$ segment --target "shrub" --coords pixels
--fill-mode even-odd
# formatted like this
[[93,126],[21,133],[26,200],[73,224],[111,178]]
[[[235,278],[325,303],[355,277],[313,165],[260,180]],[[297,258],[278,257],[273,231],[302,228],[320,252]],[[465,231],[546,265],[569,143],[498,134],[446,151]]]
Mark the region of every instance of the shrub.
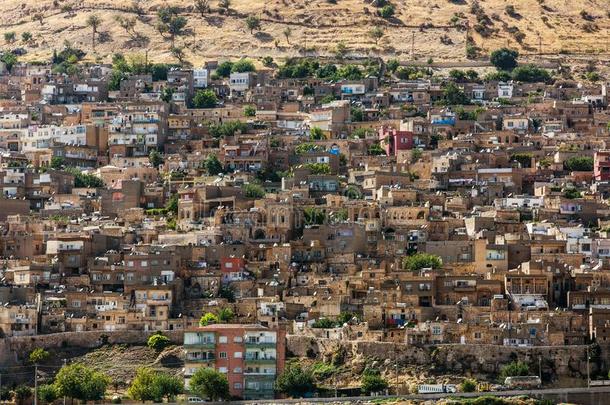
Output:
[[250,183],[246,184],[242,187],[242,188],[244,192],[244,196],[247,198],[259,199],[264,197],[265,196],[265,192],[263,188],[259,185]]
[[171,344],[170,339],[159,332],[157,332],[149,337],[147,341],[147,346],[152,349],[158,352],[162,351],[165,348]]
[[460,385],[460,391],[463,392],[475,392],[476,390],[476,383],[474,380],[470,379],[464,379]]
[[437,269],[442,266],[442,262],[441,258],[435,255],[430,254],[426,253],[417,253],[410,256],[405,257],[402,262],[403,268],[410,271],[417,271],[424,268],[430,268]]
[[395,11],[394,7],[390,4],[386,4],[386,5],[382,7],[379,11],[379,15],[383,18],[387,18],[386,19],[391,17],[394,16],[395,12]]
[[501,367],[500,376],[503,381],[506,377],[519,376],[525,376],[529,375],[529,367],[526,363],[518,361],[514,361]]

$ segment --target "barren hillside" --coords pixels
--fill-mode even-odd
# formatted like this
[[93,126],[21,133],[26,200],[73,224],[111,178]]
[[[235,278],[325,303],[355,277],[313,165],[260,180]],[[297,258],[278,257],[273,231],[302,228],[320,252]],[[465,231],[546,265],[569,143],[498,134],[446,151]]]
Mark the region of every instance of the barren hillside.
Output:
[[[0,0],[0,31],[6,33],[15,32],[15,41],[11,42],[0,36],[3,48],[26,48],[30,60],[46,58],[66,40],[88,52],[88,59],[108,61],[114,52],[149,54],[152,59],[171,60],[171,41],[160,34],[156,27],[158,9],[166,4],[178,6],[188,22],[184,33],[176,37],[176,46],[183,49],[187,59],[195,63],[211,58],[261,57],[269,55],[277,58],[307,54],[332,55],[338,43],[343,42],[351,56],[378,55],[408,60],[413,57],[423,60],[465,60],[467,45],[483,54],[494,48],[508,44],[524,53],[567,54],[607,54],[610,40],[610,0],[412,0],[390,0],[395,12],[393,17],[381,19],[374,0],[232,0],[228,12],[221,12],[217,0],[209,0],[211,10],[201,15],[195,7],[195,0],[139,0],[139,13],[130,0]],[[96,48],[92,49],[92,29],[86,23],[91,13],[101,17]],[[138,19],[130,35],[114,18],[118,16]],[[245,24],[248,15],[260,18],[260,29],[251,33]],[[383,37],[375,41],[369,33],[376,26],[383,30]],[[22,37],[23,32],[30,32],[34,38],[26,42]],[[287,38],[284,33],[288,27],[292,31]]]

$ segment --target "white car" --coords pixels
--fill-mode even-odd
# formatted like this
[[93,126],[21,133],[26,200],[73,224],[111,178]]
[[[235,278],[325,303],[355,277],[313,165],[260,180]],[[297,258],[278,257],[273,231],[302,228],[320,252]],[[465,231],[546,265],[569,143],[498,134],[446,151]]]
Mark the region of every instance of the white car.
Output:
[[194,396],[195,397],[188,397],[187,400],[188,403],[200,403],[205,402],[205,401],[198,397]]

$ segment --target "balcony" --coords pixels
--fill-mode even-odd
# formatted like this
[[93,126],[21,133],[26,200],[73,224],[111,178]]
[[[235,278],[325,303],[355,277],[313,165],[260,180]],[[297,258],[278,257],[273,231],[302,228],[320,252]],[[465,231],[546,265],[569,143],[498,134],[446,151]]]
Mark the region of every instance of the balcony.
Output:
[[275,348],[276,346],[276,342],[260,342],[246,341],[245,343],[245,347],[248,348]]
[[186,348],[199,349],[214,349],[216,345],[216,343],[215,342],[205,341],[196,341],[198,342],[188,343],[184,343],[184,347]]
[[246,356],[244,360],[248,363],[269,364],[275,364],[277,360],[276,358],[270,357],[262,357]]

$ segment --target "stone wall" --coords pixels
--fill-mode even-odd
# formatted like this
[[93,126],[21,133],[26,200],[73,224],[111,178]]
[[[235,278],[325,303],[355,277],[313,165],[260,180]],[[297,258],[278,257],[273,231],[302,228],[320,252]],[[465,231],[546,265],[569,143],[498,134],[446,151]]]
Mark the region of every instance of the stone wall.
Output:
[[[155,332],[133,331],[88,331],[86,332],[70,332],[32,336],[23,336],[0,339],[0,365],[7,366],[19,364],[32,350],[39,347],[44,349],[63,348],[89,348],[93,349],[99,347],[104,343],[113,344],[146,344],[148,337]],[[164,331],[163,333],[170,338],[173,343],[178,344],[182,344],[183,340],[183,332],[179,331]]]
[[[572,377],[581,378],[586,376],[587,368],[586,354],[587,346],[559,346],[513,347],[494,345],[479,345],[461,344],[426,346],[417,346],[397,343],[352,341],[345,342],[329,339],[298,336],[288,336],[287,349],[290,355],[328,360],[338,355],[344,356],[346,363],[350,362],[354,369],[376,360],[391,367],[397,362],[401,366],[415,365],[420,366],[428,366],[442,373],[494,375],[498,373],[503,365],[516,360],[529,363],[531,373],[536,375],[541,364],[544,380],[560,377]],[[591,370],[592,377],[600,369],[606,369],[608,350],[602,347],[599,356],[592,353]]]

